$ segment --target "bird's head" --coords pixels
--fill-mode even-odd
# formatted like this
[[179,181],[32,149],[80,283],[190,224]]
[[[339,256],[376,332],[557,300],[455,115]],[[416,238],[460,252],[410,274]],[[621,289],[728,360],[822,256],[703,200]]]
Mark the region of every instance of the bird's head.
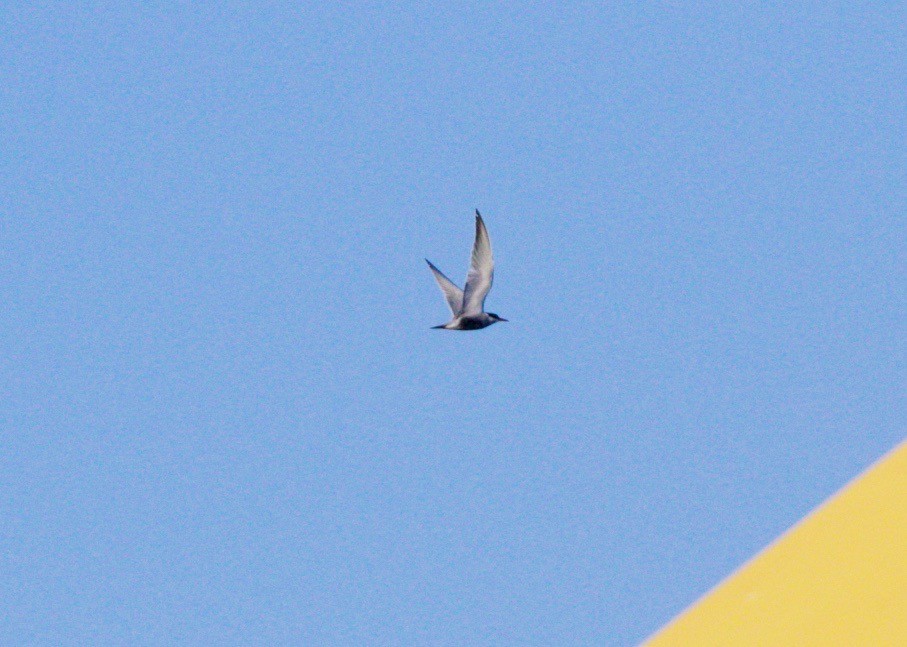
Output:
[[506,322],[509,320],[499,317],[497,314],[488,312],[490,313],[486,313],[488,314],[494,322]]

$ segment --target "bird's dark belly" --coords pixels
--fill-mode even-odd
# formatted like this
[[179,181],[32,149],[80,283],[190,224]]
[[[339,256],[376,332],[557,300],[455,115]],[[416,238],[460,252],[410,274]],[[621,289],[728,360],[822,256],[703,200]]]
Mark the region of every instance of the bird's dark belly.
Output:
[[470,317],[465,317],[460,320],[460,330],[474,330],[484,328],[490,324],[483,319]]

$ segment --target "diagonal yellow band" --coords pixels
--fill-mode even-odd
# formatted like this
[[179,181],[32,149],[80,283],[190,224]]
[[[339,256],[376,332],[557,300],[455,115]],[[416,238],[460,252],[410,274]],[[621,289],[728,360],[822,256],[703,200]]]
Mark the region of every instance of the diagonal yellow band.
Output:
[[907,442],[903,443],[867,470],[646,642],[645,647],[690,646],[873,646],[907,646]]

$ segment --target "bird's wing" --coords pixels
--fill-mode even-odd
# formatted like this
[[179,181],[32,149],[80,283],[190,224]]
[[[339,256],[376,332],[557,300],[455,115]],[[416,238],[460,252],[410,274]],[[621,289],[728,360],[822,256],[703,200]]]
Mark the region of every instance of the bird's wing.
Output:
[[464,292],[451,281],[437,268],[429,261],[425,259],[446,299],[453,316],[456,317],[462,309]]
[[467,278],[464,292],[462,314],[473,315],[483,312],[485,299],[492,286],[494,266],[490,241],[487,231],[481,216],[476,209],[476,232],[470,267]]

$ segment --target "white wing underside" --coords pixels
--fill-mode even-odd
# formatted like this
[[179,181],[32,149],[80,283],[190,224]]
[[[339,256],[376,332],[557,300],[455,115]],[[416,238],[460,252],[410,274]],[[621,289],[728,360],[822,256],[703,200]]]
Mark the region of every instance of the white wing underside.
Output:
[[476,215],[476,231],[470,266],[467,276],[465,290],[461,290],[437,268],[430,261],[426,260],[445,298],[452,313],[455,318],[464,315],[476,315],[483,312],[485,299],[492,286],[493,278],[493,259],[489,236],[481,216],[477,210]]
[[458,316],[462,308],[464,292],[451,281],[437,268],[432,263],[426,259],[429,266],[443,294],[454,317]]
[[476,211],[476,232],[470,267],[467,277],[465,288],[462,294],[462,310],[454,315],[475,315],[483,312],[485,299],[492,286],[494,265],[490,241],[485,225],[480,215]]

